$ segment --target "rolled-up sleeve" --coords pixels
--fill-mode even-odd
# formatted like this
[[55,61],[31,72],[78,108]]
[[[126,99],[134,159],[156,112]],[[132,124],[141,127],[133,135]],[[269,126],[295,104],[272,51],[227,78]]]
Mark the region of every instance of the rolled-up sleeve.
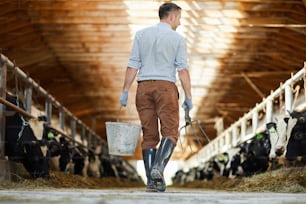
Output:
[[139,44],[138,39],[136,34],[134,40],[132,47],[132,48],[129,59],[128,63],[128,67],[134,68],[136,69],[140,69],[141,65],[140,53],[139,48]]
[[175,60],[175,64],[176,68],[178,71],[184,69],[188,69],[189,67],[187,60],[187,50],[186,43],[184,38],[181,38],[179,42],[178,49]]

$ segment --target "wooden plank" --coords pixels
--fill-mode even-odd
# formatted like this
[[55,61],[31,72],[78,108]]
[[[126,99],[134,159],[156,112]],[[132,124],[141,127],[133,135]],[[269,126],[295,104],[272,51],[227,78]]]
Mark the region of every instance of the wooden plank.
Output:
[[82,10],[95,10],[99,9],[103,10],[120,11],[124,11],[128,8],[127,7],[122,1],[88,1],[84,0],[66,1],[51,1],[53,2],[47,1],[36,1],[26,0],[34,9],[41,10],[78,10],[82,7]]
[[6,22],[1,24],[0,35],[4,35],[4,34],[13,32],[17,30],[22,29],[26,27],[29,27],[29,23],[25,21],[21,21],[15,20],[17,21],[10,22]]
[[121,17],[93,17],[89,18],[79,17],[74,17],[58,18],[55,14],[53,17],[47,16],[49,17],[36,17],[31,19],[31,21],[35,24],[87,24],[106,25],[110,25],[108,24],[117,25],[126,25],[131,24],[131,22],[135,23],[136,24],[149,25],[153,25],[158,23],[158,19],[156,17],[148,18],[128,17],[129,16]]
[[66,32],[72,32],[79,31],[92,32],[96,32],[105,33],[103,32],[109,33],[120,32],[118,31],[130,32],[130,27],[126,24],[122,25],[106,24],[107,25],[99,24],[72,24],[74,23],[68,24],[61,24],[63,25],[57,24],[51,24],[53,23],[45,25],[46,24],[39,25],[41,29],[42,30],[48,32],[59,32],[57,31]]
[[[15,53],[11,52],[8,56],[15,56],[11,58],[14,59],[17,65],[21,67],[29,66],[33,65],[38,64],[45,61],[45,60],[49,60],[49,59],[54,57],[52,53],[46,50],[38,52],[30,52],[26,54],[21,52],[17,50]],[[29,57],[30,56],[32,57]]]
[[[88,38],[97,39],[103,41],[107,41],[104,39],[109,39],[111,40],[115,38],[117,41],[121,41],[126,39],[130,40],[131,36],[129,28],[121,31],[116,30],[116,31],[107,30],[103,31],[96,31],[80,30],[76,27],[71,30],[67,29],[57,30],[55,27],[53,31],[49,28],[41,28],[41,33],[42,35],[51,39],[55,39],[60,38],[60,39],[67,38],[74,38],[74,39],[79,37],[85,36]],[[74,31],[79,30],[78,33]]]
[[12,15],[13,11],[15,13],[19,11],[17,10],[21,7],[17,7],[19,6],[13,3],[11,2],[13,1],[5,1],[1,0],[0,7],[0,20],[2,21],[6,20],[5,18],[11,13]]

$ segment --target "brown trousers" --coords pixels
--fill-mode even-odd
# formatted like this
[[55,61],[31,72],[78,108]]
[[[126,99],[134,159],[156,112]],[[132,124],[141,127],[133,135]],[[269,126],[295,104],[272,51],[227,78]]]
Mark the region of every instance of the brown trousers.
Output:
[[179,116],[178,91],[176,86],[173,82],[160,80],[149,80],[147,81],[143,81],[138,83],[136,98],[136,106],[142,126],[143,136],[142,149],[156,148],[161,139],[159,132],[161,132],[162,137],[167,137],[173,141],[176,146],[178,138],[179,120]]

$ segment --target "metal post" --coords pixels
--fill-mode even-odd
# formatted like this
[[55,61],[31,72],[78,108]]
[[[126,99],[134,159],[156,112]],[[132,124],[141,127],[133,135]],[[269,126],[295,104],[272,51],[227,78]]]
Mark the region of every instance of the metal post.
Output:
[[225,147],[226,147],[225,151],[230,148],[231,144],[231,136],[229,131],[226,131],[225,136]]
[[256,130],[258,126],[258,111],[256,107],[255,109],[252,110],[254,110],[252,116],[252,132],[253,134],[256,133]]
[[72,118],[70,123],[71,125],[71,136],[73,141],[72,144],[73,142],[73,147],[75,147],[75,142],[76,128],[76,121],[73,119]]
[[266,105],[266,123],[268,123],[272,122],[273,109],[273,105],[272,100],[268,99],[270,100],[267,100]]
[[232,146],[236,147],[235,146],[237,145],[238,141],[238,135],[237,126],[234,125],[232,128],[232,139],[233,137],[232,142]]
[[88,144],[92,144],[92,134],[89,130],[88,135]]
[[289,84],[285,86],[285,114],[288,114],[289,111],[291,114],[292,110],[293,96],[292,90],[290,84]]
[[246,120],[244,117],[241,121],[241,133],[240,137],[243,138],[246,136]]
[[62,108],[59,110],[59,122],[60,128],[61,130],[65,130],[65,114]]
[[[82,124],[81,129],[81,141],[83,142],[85,138],[86,132],[86,130],[84,126]],[[88,142],[87,140],[87,145],[90,149],[91,145],[89,141]]]
[[[5,116],[5,108],[3,104],[1,102],[0,104],[0,159],[4,159],[5,158],[4,154],[5,154]],[[7,67],[6,63],[3,63],[0,58],[0,97],[5,98],[6,98],[6,83],[7,71]]]
[[52,111],[52,104],[48,98],[45,103],[45,111],[48,121],[46,121],[50,124],[51,123]]
[[97,145],[97,137],[94,137],[92,142],[94,147],[98,146]]
[[31,114],[32,97],[32,87],[27,87],[25,90],[25,100],[26,98],[25,103],[26,111]]

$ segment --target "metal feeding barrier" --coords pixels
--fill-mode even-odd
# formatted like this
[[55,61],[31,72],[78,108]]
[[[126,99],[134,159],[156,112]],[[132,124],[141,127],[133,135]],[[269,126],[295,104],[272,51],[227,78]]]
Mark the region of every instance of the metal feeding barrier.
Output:
[[[201,149],[200,151],[185,162],[185,166],[191,168],[199,165],[199,164],[207,161],[214,156],[220,153],[225,152],[230,149],[236,147],[241,144],[253,138],[256,134],[261,132],[266,129],[266,124],[273,121],[273,117],[283,114],[287,114],[293,110],[306,110],[306,82],[305,78],[306,62],[304,62],[304,67],[289,79],[283,83],[281,83],[279,88],[274,91],[271,91],[271,94],[265,98],[251,110],[225,130]],[[294,90],[293,88],[300,80],[304,80],[304,96],[299,95],[300,87],[298,89]],[[281,101],[284,100],[284,107],[274,107],[275,105],[273,102],[277,99]],[[263,113],[265,115],[263,117],[259,118],[259,113]],[[294,91],[295,91],[295,96],[293,98]]]
[[[9,106],[16,111],[25,116],[32,119],[38,119],[33,115],[31,114],[32,100],[32,94],[34,89],[37,93],[45,99],[45,108],[44,112],[49,121],[48,121],[50,126],[57,131],[62,135],[72,141],[73,145],[77,144],[84,148],[90,149],[91,146],[95,146],[97,142],[98,142],[106,147],[106,141],[103,141],[100,136],[95,133],[95,131],[90,128],[79,119],[70,112],[51,95],[47,91],[37,84],[34,80],[29,77],[20,69],[6,57],[0,53],[0,146],[0,159],[4,159],[4,155],[5,127],[5,106]],[[25,91],[25,103],[26,111],[17,106],[11,103],[6,100],[7,84],[7,71],[13,71],[16,78],[20,79],[27,85]],[[59,111],[58,120],[59,118],[59,127],[52,125],[51,117],[55,114],[52,114],[52,108],[57,108]],[[77,141],[75,137],[79,133],[82,142]],[[69,125],[66,125],[65,120],[67,117],[70,121]],[[77,132],[77,125],[80,127],[79,132]],[[85,138],[87,138],[87,144],[84,143]],[[66,131],[69,129],[70,132]]]

